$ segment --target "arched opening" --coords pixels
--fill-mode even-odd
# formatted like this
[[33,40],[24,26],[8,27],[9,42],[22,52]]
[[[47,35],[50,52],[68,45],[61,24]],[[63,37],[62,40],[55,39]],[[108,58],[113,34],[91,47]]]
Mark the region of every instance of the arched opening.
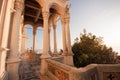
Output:
[[33,47],[32,43],[33,45],[33,29],[32,25],[26,24],[26,34],[28,37],[28,39],[26,43],[26,48],[27,50],[31,50]]
[[43,52],[43,28],[41,27],[37,27],[36,40],[37,44],[36,45],[36,53],[38,54],[42,54]]
[[[52,23],[51,38],[52,36],[51,41],[51,45],[52,43],[51,48],[51,49],[54,55],[55,51],[55,47],[53,46],[56,46],[57,50],[57,54],[61,54],[61,52],[63,49],[63,42],[62,38],[63,40],[62,35],[62,27],[59,26],[63,26],[60,24],[62,23],[60,19],[61,14],[63,17],[64,12],[64,8],[60,6],[60,5],[56,3],[52,3],[50,6],[50,10],[49,8],[50,14],[50,18],[53,18],[51,19]],[[56,44],[55,42],[56,40]]]

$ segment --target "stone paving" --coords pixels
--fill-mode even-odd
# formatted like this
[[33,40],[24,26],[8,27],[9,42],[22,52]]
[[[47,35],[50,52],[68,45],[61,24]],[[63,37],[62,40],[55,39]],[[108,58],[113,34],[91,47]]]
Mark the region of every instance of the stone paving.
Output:
[[39,75],[39,71],[40,65],[38,65],[40,64],[36,65],[32,62],[31,62],[27,59],[24,57],[22,57],[22,60],[20,64],[19,75],[20,73],[20,80],[41,80]]

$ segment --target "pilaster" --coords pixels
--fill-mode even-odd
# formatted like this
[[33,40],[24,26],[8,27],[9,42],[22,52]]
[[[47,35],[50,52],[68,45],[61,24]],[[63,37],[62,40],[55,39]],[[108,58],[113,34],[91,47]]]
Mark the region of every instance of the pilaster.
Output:
[[10,9],[12,2],[12,0],[4,0],[6,1],[3,0],[4,4],[2,4],[2,12],[0,12],[1,14],[0,21],[1,19],[0,24],[0,76],[2,76],[2,75],[6,70],[6,59],[8,48],[8,39],[10,26],[9,26],[11,18],[11,13]]

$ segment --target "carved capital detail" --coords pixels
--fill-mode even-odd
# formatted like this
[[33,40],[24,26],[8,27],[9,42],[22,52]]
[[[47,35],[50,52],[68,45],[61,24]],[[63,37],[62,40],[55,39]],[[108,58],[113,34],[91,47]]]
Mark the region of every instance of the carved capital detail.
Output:
[[66,23],[65,18],[64,16],[59,17],[61,18],[61,21],[64,25]]
[[33,35],[36,35],[36,28],[33,28]]
[[44,20],[48,20],[49,16],[49,12],[42,12],[43,18]]
[[14,6],[16,11],[21,10],[19,11],[23,11],[24,5],[24,1],[22,0],[15,0],[15,6]]
[[53,26],[53,29],[56,29],[57,27],[57,25],[55,23]]

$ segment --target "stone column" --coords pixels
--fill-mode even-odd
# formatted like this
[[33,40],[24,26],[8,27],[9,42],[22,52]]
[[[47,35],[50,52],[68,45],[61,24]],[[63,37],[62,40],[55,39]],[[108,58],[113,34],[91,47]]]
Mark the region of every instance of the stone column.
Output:
[[28,38],[26,34],[26,29],[25,24],[22,29],[22,36],[21,49],[21,53],[25,53],[25,49],[26,41]]
[[48,39],[49,41],[48,36],[48,24],[49,12],[43,12],[42,15],[43,13],[44,26],[44,32],[43,45],[43,53],[41,57],[42,58],[50,57],[49,53],[48,55],[49,49],[49,43]]
[[24,4],[23,0],[16,0],[15,3],[15,10],[17,11],[14,12],[13,21],[12,29],[11,34],[11,39],[10,48],[11,52],[10,50],[10,55],[8,57],[7,64],[7,68],[9,80],[19,80],[19,70],[18,72],[20,60],[19,57],[19,36],[20,26],[21,16],[23,9],[24,5],[22,4]]
[[50,37],[51,27],[49,25],[48,34],[48,38],[49,48],[49,52],[51,55],[51,50],[50,41]]
[[48,22],[49,16],[49,12],[43,12],[42,15],[43,13],[44,26],[44,32],[43,45],[43,54],[41,56],[41,67],[40,71],[42,75],[45,75],[47,71],[47,64],[45,59],[50,57],[49,52],[49,43],[48,39],[49,41],[48,36]]
[[52,55],[57,56],[57,46],[56,33],[56,26],[57,28],[56,24],[53,25],[54,35],[54,54]]
[[62,29],[62,34],[63,46],[63,51],[62,55],[66,55],[67,53],[66,40],[66,34],[65,30],[66,32],[65,27],[65,18],[63,17],[61,17]]
[[71,44],[70,31],[70,16],[71,15],[67,14],[66,19],[66,32],[67,42],[67,46],[68,54],[66,55],[73,55],[71,48]]
[[33,30],[33,51],[35,54],[35,50],[36,40],[36,27],[34,27]]

